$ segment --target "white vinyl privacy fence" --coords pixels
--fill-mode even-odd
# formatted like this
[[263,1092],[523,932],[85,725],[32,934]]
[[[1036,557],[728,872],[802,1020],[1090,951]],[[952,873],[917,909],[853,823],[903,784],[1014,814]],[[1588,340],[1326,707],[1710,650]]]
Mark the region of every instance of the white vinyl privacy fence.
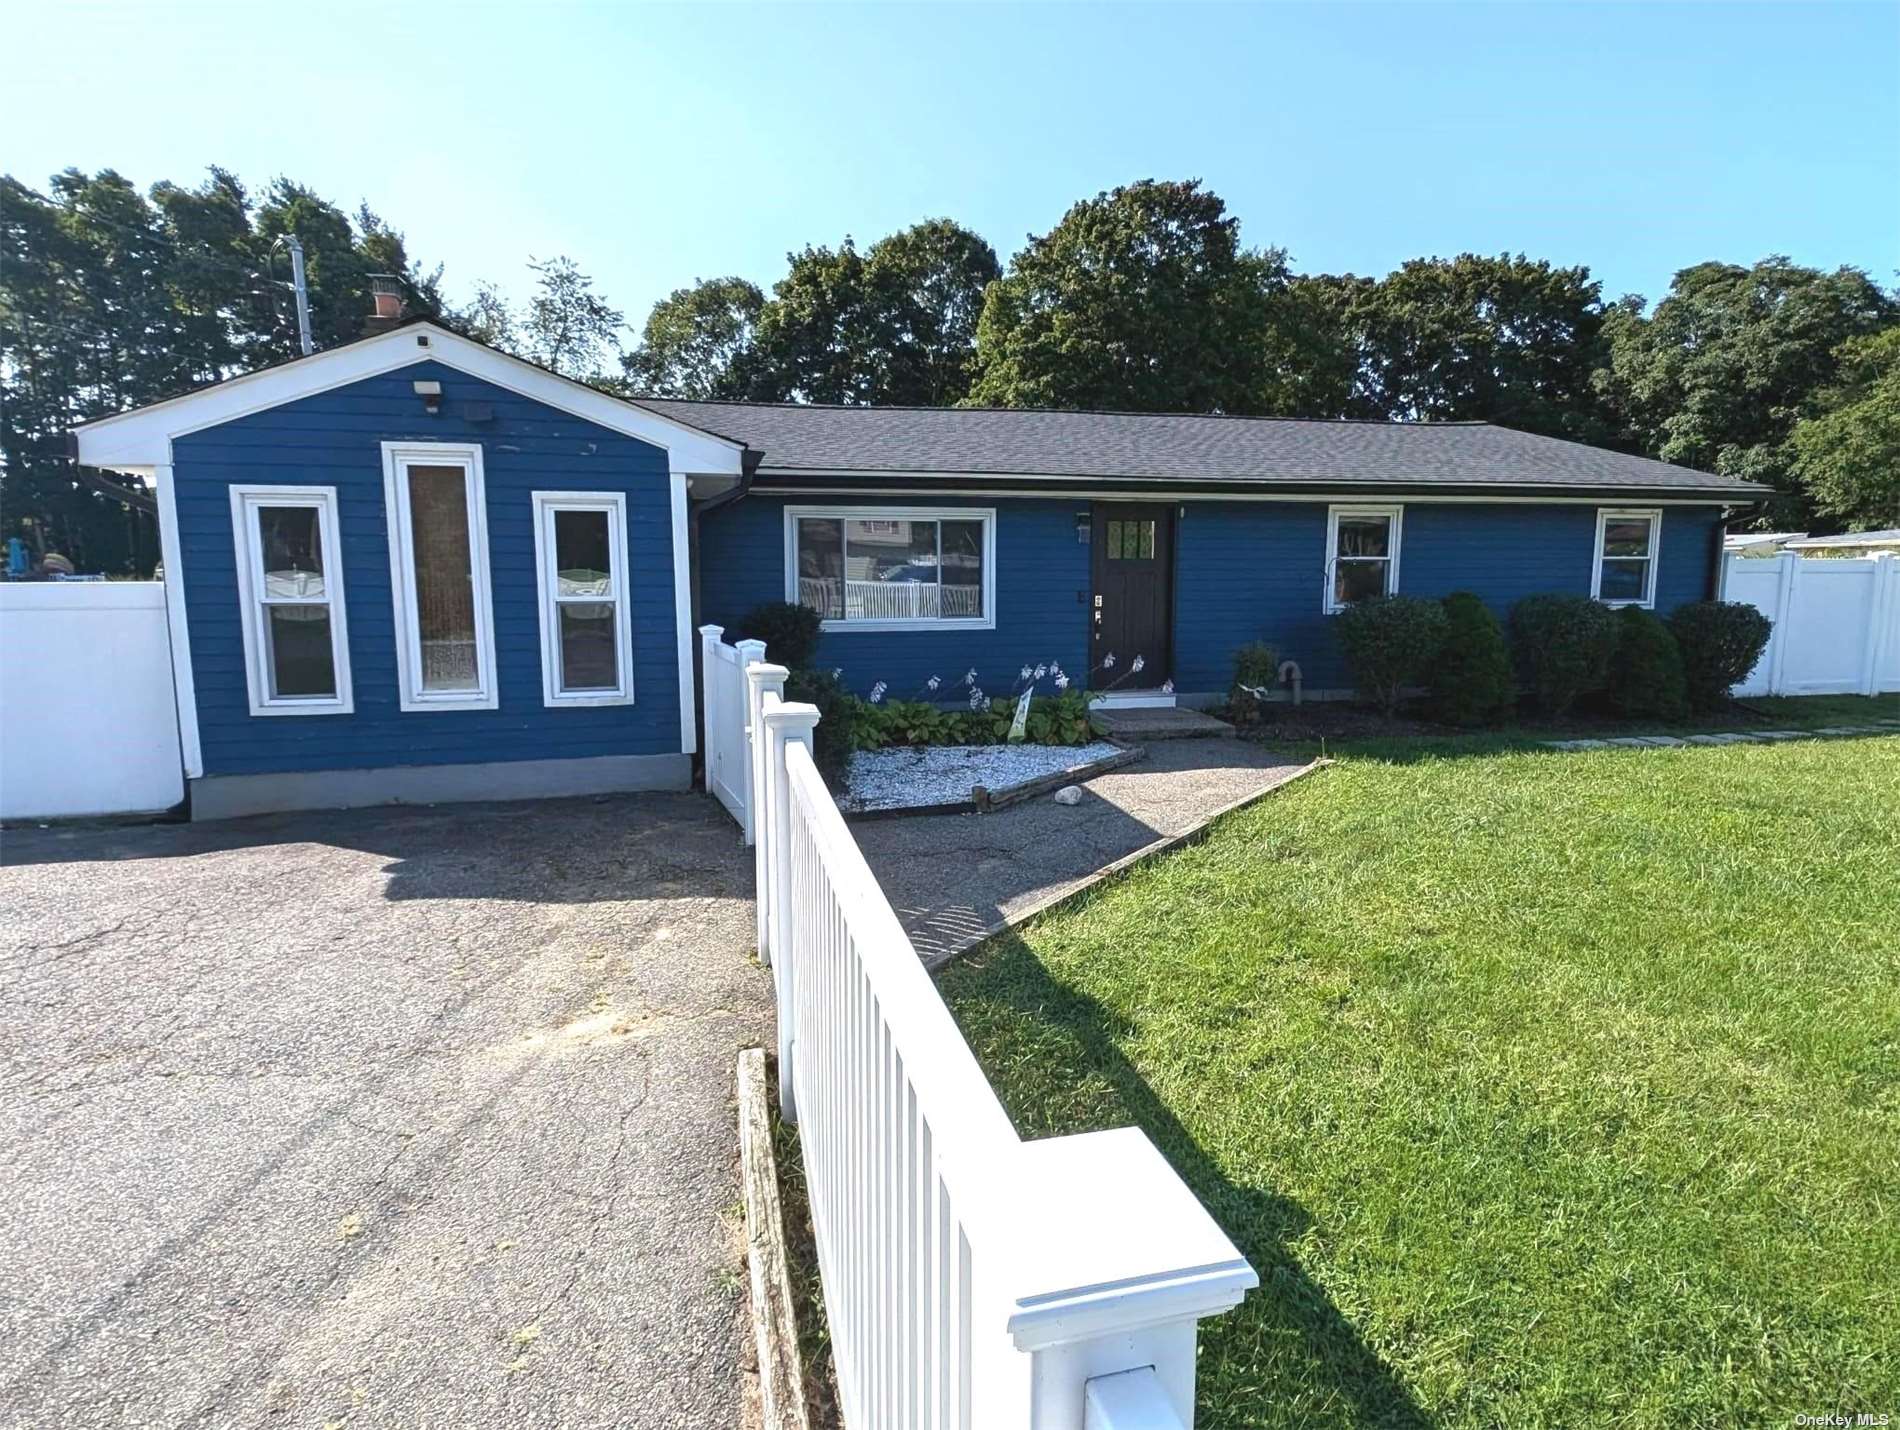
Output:
[[0,819],[94,816],[163,811],[184,799],[184,781],[163,584],[158,582],[0,582],[0,657]]
[[854,842],[810,756],[816,707],[783,702],[784,668],[758,662],[744,668],[751,750],[760,953],[776,983],[781,1110],[799,1129],[844,1421],[851,1430],[1184,1430],[1192,1425],[1197,1321],[1235,1307],[1258,1276],[1144,1134],[1135,1128],[1026,1142],[1019,1138]]
[[702,744],[706,787],[740,823],[746,844],[754,843],[753,763],[750,752],[750,723],[745,669],[764,660],[766,644],[750,640],[727,645],[723,640],[723,626],[707,625],[699,628],[702,662]]
[[1891,554],[1852,559],[1811,558],[1785,551],[1771,558],[1730,555],[1723,560],[1721,599],[1752,604],[1775,623],[1771,640],[1750,676],[1733,693],[1740,696],[1839,694],[1871,694],[1900,691],[1900,559]]

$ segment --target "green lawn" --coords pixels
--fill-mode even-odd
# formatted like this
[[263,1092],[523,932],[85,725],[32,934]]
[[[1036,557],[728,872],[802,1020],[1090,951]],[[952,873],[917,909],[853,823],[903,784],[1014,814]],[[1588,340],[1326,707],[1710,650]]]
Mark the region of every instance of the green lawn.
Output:
[[1025,1136],[1141,1124],[1251,1259],[1264,1283],[1237,1312],[1203,1327],[1199,1425],[1790,1425],[1797,1413],[1900,1409],[1900,737],[1570,754],[1471,739],[1375,744],[1223,822],[1203,845],[1151,863],[945,971],[943,991]]

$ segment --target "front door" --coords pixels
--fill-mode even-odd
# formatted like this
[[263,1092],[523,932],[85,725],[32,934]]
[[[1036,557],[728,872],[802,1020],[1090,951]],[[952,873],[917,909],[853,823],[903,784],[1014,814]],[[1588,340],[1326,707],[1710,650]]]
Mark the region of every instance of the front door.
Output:
[[[1113,684],[1123,690],[1156,688],[1171,677],[1173,506],[1160,503],[1097,503],[1093,505],[1092,548],[1093,588],[1091,618],[1092,688],[1100,689]],[[1130,674],[1131,664],[1138,655],[1144,664],[1140,673]],[[1101,668],[1110,654],[1116,661],[1111,669]]]

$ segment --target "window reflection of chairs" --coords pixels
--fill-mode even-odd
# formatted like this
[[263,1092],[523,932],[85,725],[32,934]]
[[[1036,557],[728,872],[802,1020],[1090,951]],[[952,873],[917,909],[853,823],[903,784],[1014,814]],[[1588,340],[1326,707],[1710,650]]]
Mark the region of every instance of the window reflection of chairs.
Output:
[[979,618],[982,614],[982,583],[949,585],[913,580],[880,581],[801,576],[798,589],[800,602],[835,620],[841,610],[847,620],[897,620]]

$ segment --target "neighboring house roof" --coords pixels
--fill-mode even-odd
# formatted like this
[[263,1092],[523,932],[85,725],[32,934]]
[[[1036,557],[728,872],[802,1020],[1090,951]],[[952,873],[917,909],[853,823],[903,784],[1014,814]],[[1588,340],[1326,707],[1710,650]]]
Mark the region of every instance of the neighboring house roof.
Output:
[[1721,496],[1751,502],[1767,492],[1755,483],[1483,423],[1413,423],[1039,410],[835,406],[638,399],[650,411],[721,434],[763,453],[759,477],[843,476],[1017,478],[1205,484],[1360,485],[1382,487],[1570,488]]
[[1848,533],[1788,541],[1787,546],[1791,549],[1801,550],[1816,549],[1853,549],[1894,546],[1900,545],[1900,528],[1886,529]]

